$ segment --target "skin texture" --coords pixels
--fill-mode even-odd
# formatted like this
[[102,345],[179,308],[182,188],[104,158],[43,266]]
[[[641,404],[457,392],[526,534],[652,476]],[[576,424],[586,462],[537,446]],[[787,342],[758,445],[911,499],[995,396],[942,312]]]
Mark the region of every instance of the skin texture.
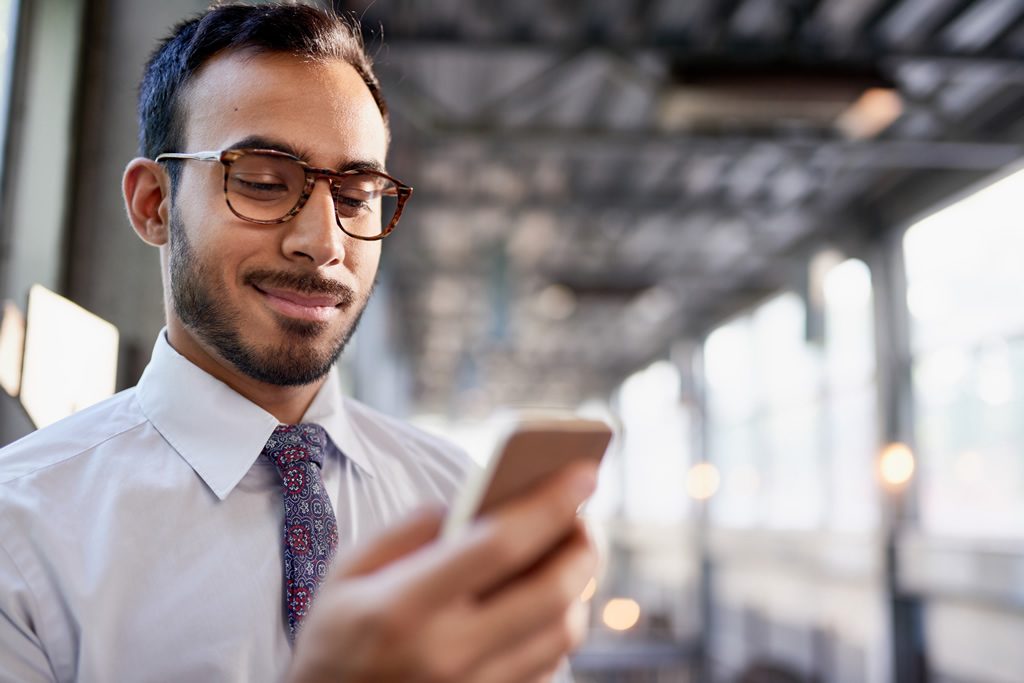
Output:
[[[441,510],[422,510],[369,544],[339,555],[298,635],[289,680],[297,683],[328,681],[515,683],[547,680],[560,662],[583,639],[585,616],[578,597],[597,566],[596,550],[575,513],[594,488],[596,472],[592,464],[576,464],[527,495],[478,521],[458,541],[438,542]],[[129,162],[122,184],[129,217],[139,237],[160,250],[170,344],[191,361],[285,423],[298,422],[323,382],[322,376],[352,331],[372,289],[382,243],[356,240],[338,230],[326,182],[319,181],[305,208],[289,222],[270,226],[248,223],[234,216],[223,201],[221,164],[195,161],[183,162],[180,186],[172,203],[169,178],[160,164],[141,158]],[[384,163],[387,147],[386,128],[369,92],[353,68],[342,62],[308,63],[289,56],[231,53],[215,57],[200,71],[187,96],[186,152],[225,149],[255,134],[287,146],[314,166],[339,169],[352,162]],[[337,296],[338,305],[306,318],[267,294]]]

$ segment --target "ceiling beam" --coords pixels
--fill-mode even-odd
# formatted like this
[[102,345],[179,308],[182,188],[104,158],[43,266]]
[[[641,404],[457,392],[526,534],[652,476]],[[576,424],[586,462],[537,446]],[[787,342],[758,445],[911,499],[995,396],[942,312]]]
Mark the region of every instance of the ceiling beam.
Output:
[[[877,5],[864,15],[861,20],[850,35],[859,35],[866,38],[868,34],[873,33],[890,15],[898,6],[902,5],[902,0],[882,0],[876,4]],[[835,0],[838,2],[844,0]]]
[[501,209],[519,213],[541,211],[567,216],[587,216],[595,212],[620,211],[627,213],[642,212],[646,214],[689,212],[708,210],[733,214],[744,211],[761,212],[791,209],[792,205],[783,206],[767,197],[757,195],[749,200],[732,199],[724,192],[689,193],[682,189],[671,191],[661,190],[647,193],[627,183],[618,188],[609,188],[604,192],[570,193],[556,197],[539,197],[533,196],[501,198],[485,194],[463,194],[453,197],[443,192],[433,193],[428,186],[421,191],[417,184],[417,196],[410,201],[416,212],[431,211],[448,211],[463,213],[479,210]]
[[[641,39],[607,37],[575,41],[555,40],[532,35],[519,34],[503,36],[454,35],[444,32],[431,33],[427,30],[408,35],[389,33],[385,39],[388,60],[380,60],[377,70],[388,70],[403,59],[424,51],[464,52],[470,57],[484,53],[526,53],[555,61],[569,54],[605,49],[621,53],[648,54],[683,63],[712,61],[716,64],[727,63],[749,64],[765,57],[793,58],[792,45],[766,44],[734,46],[728,44],[713,46],[698,44],[685,34],[648,34]],[[1021,66],[1019,56],[1003,54],[996,46],[969,55],[946,49],[942,44],[928,44],[919,49],[884,48],[866,40],[863,44],[841,49],[831,49],[826,45],[812,42],[799,54],[818,65],[822,59],[840,64],[875,64],[879,59],[892,58],[923,60],[990,61]],[[371,50],[379,38],[367,35],[365,39]]]
[[927,43],[938,45],[942,43],[940,38],[944,32],[970,9],[977,6],[974,0],[955,0],[945,11],[931,29],[930,34],[926,36],[925,41]]
[[997,170],[1024,157],[1024,143],[1016,141],[893,140],[847,141],[822,136],[778,137],[769,133],[754,135],[715,135],[674,132],[614,130],[585,127],[504,127],[483,125],[442,127],[420,133],[420,137],[413,142],[424,154],[433,154],[457,144],[474,144],[515,156],[557,153],[579,155],[615,151],[632,157],[676,147],[679,154],[742,154],[755,147],[768,145],[807,155],[809,167],[880,169],[937,170]]

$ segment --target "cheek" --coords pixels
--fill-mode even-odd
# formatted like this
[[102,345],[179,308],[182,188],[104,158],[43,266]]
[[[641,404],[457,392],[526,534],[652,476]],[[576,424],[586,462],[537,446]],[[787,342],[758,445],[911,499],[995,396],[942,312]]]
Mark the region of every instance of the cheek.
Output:
[[264,243],[270,236],[270,231],[249,229],[231,214],[224,201],[218,185],[215,192],[208,186],[207,179],[199,174],[184,175],[176,199],[176,208],[180,221],[177,228],[184,230],[195,258],[202,263],[207,274],[228,286],[233,283],[240,265],[254,254],[263,253],[268,247]]
[[363,242],[348,250],[348,268],[363,282],[367,284],[372,283],[376,276],[381,254],[381,242]]
[[220,173],[220,165],[213,166],[202,162],[191,162],[196,168],[184,169],[180,177],[178,190],[175,199],[183,216],[192,224],[225,220],[229,218],[230,214],[224,199],[222,177]]

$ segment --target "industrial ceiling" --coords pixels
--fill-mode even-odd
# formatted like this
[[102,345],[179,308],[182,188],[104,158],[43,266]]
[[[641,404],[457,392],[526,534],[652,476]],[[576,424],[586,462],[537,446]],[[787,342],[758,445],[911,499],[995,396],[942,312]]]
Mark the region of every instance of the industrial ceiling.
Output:
[[958,189],[1024,157],[1024,0],[610,0],[535,2],[391,1],[334,3],[361,20],[391,107],[395,142],[389,166],[416,189],[401,225],[384,250],[401,341],[412,362],[416,402],[421,409],[452,409],[452,400],[480,408],[519,403],[571,404],[607,389],[681,338],[696,337],[741,305],[791,282],[793,269],[810,245],[878,234]]

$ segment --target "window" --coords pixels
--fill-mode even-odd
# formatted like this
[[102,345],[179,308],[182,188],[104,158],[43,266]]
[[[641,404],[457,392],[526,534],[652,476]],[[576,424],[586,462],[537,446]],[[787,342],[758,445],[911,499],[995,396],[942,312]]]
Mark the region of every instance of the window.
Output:
[[687,513],[685,490],[686,472],[690,463],[690,427],[689,414],[680,398],[680,373],[670,361],[659,361],[632,375],[623,383],[619,392],[618,407],[622,422],[623,512],[629,521],[668,524],[684,521]]
[[869,268],[854,258],[829,268],[824,281],[825,338],[821,346],[805,339],[806,308],[799,296],[785,292],[710,333],[705,344],[705,376],[707,381],[709,457],[721,471],[721,489],[711,502],[711,522],[722,527],[791,530],[829,529],[848,532],[868,532],[877,526],[879,501],[873,466],[877,446],[875,362],[872,289]]
[[832,267],[824,281],[825,307],[825,373],[826,447],[830,472],[828,526],[836,531],[865,532],[876,527],[880,520],[880,500],[874,464],[879,442],[877,419],[877,401],[873,294],[870,270],[863,261],[851,259]]
[[815,528],[822,522],[824,495],[821,485],[820,409],[815,403],[820,374],[820,355],[804,341],[805,312],[803,302],[794,293],[785,293],[765,302],[751,313],[720,328],[709,336],[705,346],[705,371],[708,387],[708,445],[710,458],[721,471],[722,488],[711,502],[711,520],[716,524],[729,527],[755,526],[782,529]]
[[1024,248],[1024,231],[1020,226],[1020,197],[1024,189],[1024,173],[1018,172],[923,220],[908,229],[904,242],[913,365],[914,401],[922,528],[927,532],[948,536],[1023,537],[1024,533],[1024,421],[1020,417],[1024,408],[1024,310],[1019,297],[1024,288],[1024,271],[1020,263]]
[[[0,0],[0,159],[6,158],[6,151],[7,125],[10,106],[11,78],[15,48],[18,6],[17,0]],[[0,174],[2,174],[2,166],[0,166]]]

